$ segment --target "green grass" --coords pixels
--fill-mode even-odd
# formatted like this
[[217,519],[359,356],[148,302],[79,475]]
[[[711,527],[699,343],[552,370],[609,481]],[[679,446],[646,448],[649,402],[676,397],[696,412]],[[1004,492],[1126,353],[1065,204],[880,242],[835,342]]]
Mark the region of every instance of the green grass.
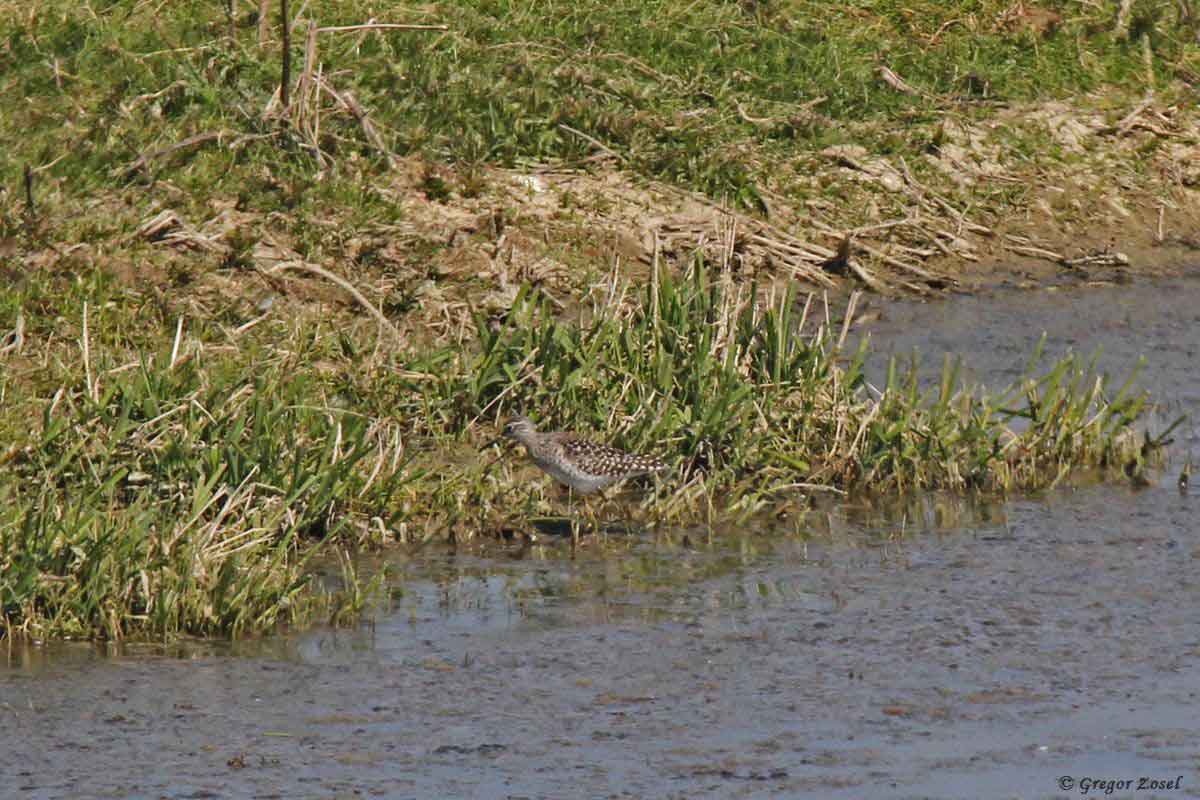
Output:
[[[8,635],[105,637],[255,632],[287,621],[358,614],[370,592],[368,584],[351,581],[343,594],[314,587],[305,563],[329,544],[353,544],[368,536],[372,518],[406,479],[394,429],[350,409],[312,369],[296,370],[322,355],[315,330],[295,330],[288,350],[250,345],[229,356],[226,330],[219,322],[199,323],[193,333],[156,318],[140,297],[95,274],[85,281],[38,280],[4,295],[5,322],[15,321],[14,304],[31,318],[24,335],[45,344],[33,359],[10,358],[0,386],[6,404],[0,422],[5,449],[0,455],[0,618]],[[92,298],[75,306],[78,294]]]
[[[787,294],[767,299],[698,261],[682,280],[663,272],[640,291],[615,283],[574,317],[563,318],[527,286],[498,328],[481,315],[474,346],[368,352],[375,328],[279,317],[237,336],[221,321],[185,320],[186,328],[148,315],[140,297],[103,280],[36,282],[19,295],[7,289],[1,328],[14,320],[14,305],[45,314],[25,330],[46,344],[5,371],[0,428],[8,445],[0,471],[0,607],[7,634],[114,637],[250,633],[284,622],[355,615],[372,594],[351,572],[342,592],[315,585],[304,565],[319,553],[389,541],[493,537],[557,506],[518,456],[496,459],[475,452],[508,412],[534,412],[543,424],[581,430],[628,448],[655,450],[672,463],[671,477],[645,496],[638,518],[663,526],[750,515],[794,493],[796,485],[875,494],[934,488],[1002,493],[1051,487],[1079,468],[1137,475],[1156,460],[1169,430],[1152,439],[1134,433],[1146,399],[1127,384],[1113,391],[1091,368],[1070,357],[994,396],[963,388],[949,361],[939,387],[920,392],[914,367],[893,366],[885,386],[874,392],[862,376],[867,347],[843,354],[825,309]],[[71,304],[77,292],[92,296],[88,306]]]
[[[1004,14],[1014,9],[1008,2],[919,3],[873,2],[503,2],[435,3],[384,15],[362,0],[340,0],[310,8],[292,36],[293,76],[301,73],[307,20],[326,26],[362,23],[372,18],[449,26],[444,32],[385,31],[320,34],[318,54],[330,85],[357,96],[392,151],[451,162],[501,164],[585,157],[593,146],[561,126],[569,126],[607,143],[637,173],[678,183],[752,206],[761,187],[787,188],[778,164],[796,164],[796,153],[844,141],[866,143],[874,152],[919,154],[921,144],[895,128],[896,120],[909,127],[949,110],[970,115],[978,99],[1015,102],[1076,94],[1109,85],[1141,86],[1147,80],[1141,36],[1149,43],[1151,80],[1164,89],[1179,71],[1197,69],[1196,18],[1185,16],[1186,3],[1136,2],[1129,37],[1115,35],[1116,4],[1045,3],[1061,20],[1045,32]],[[26,164],[40,169],[38,179],[73,195],[153,177],[168,179],[197,199],[221,192],[256,207],[301,206],[326,199],[310,179],[318,148],[343,170],[381,176],[384,164],[350,113],[338,113],[327,95],[321,133],[308,136],[262,116],[281,74],[276,19],[267,45],[257,42],[256,12],[240,2],[231,25],[222,0],[156,6],[131,0],[86,4],[56,0],[22,12],[23,4],[0,5],[0,73],[5,96],[27,98],[0,117],[0,137],[13,144],[0,153],[0,178],[15,189]],[[142,154],[207,131],[224,131],[226,146],[198,146],[153,161],[140,174],[126,171]],[[883,62],[922,93],[899,93],[878,78]]]
[[[327,89],[301,91],[307,15],[292,33],[292,107],[272,105],[280,74],[279,21],[260,44],[254,3],[181,2],[0,2],[0,94],[12,99],[0,118],[0,333],[22,329],[24,343],[0,356],[0,633],[41,637],[155,637],[256,634],[282,624],[355,618],[379,586],[346,567],[340,589],[315,580],[312,560],[379,543],[491,537],[559,506],[518,457],[476,452],[503,415],[518,411],[631,448],[660,451],[675,469],[632,513],[664,526],[751,515],[814,487],[860,493],[940,489],[1002,493],[1050,487],[1081,468],[1140,476],[1169,434],[1135,434],[1145,398],[1128,387],[1112,390],[1089,365],[1068,358],[993,396],[962,387],[950,362],[938,389],[922,393],[912,369],[897,367],[878,391],[863,380],[864,351],[843,352],[822,305],[687,254],[663,261],[635,288],[626,274],[601,287],[609,247],[588,213],[619,198],[563,195],[547,217],[522,218],[492,183],[498,168],[559,163],[663,182],[757,211],[779,196],[841,210],[840,224],[874,223],[893,197],[814,169],[824,146],[849,143],[909,165],[925,181],[943,120],[987,122],[1000,104],[1112,94],[1113,110],[1153,85],[1163,102],[1188,97],[1179,80],[1200,69],[1193,4],[1134,0],[1127,36],[1116,33],[1116,4],[1046,3],[1061,19],[1047,30],[1013,19],[1009,2],[436,3],[385,13],[363,0],[311,4],[320,26],[380,21],[446,25],[448,30],[320,33],[317,54]],[[399,344],[320,281],[284,283],[255,248],[267,244],[347,276],[404,329]],[[420,228],[404,201],[411,192],[448,219],[464,209],[491,220],[469,229],[489,264],[463,259],[444,231]],[[1067,158],[1039,128],[998,136],[1009,163]],[[167,243],[136,234],[138,226],[164,210],[213,232]],[[503,238],[507,247],[548,254],[571,275],[554,285],[504,262]],[[984,182],[953,200],[1002,210],[1019,205],[1028,185]],[[879,79],[884,64],[919,91],[902,94]],[[550,221],[575,231],[569,241],[549,239]]]
[[876,391],[865,383],[863,367],[868,351],[865,341],[856,352],[844,353],[837,344],[838,330],[816,320],[826,311],[787,294],[763,301],[752,288],[736,287],[726,270],[711,276],[699,261],[681,282],[664,275],[633,303],[612,307],[600,304],[578,321],[562,319],[531,297],[519,298],[501,330],[480,329],[480,353],[468,356],[433,392],[447,408],[441,416],[451,431],[477,417],[536,409],[547,426],[590,431],[632,449],[665,448],[678,464],[678,477],[655,502],[655,513],[668,519],[694,515],[697,494],[677,493],[678,485],[695,483],[708,496],[723,496],[731,506],[745,506],[797,481],[854,491],[901,492],[920,488],[1007,492],[1047,487],[1081,466],[1142,468],[1142,444],[1130,427],[1140,416],[1145,398],[1127,383],[1114,392],[1090,365],[1070,356],[1044,369],[1035,353],[1027,377],[1014,387],[990,396],[960,384],[957,365],[948,359],[938,388],[919,391],[916,365],[892,365],[886,384]]

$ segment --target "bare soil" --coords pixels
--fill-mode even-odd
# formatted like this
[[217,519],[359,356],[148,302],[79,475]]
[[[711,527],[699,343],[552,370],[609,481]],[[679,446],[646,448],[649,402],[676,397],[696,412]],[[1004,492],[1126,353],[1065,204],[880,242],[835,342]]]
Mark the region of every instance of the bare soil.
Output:
[[[134,230],[107,239],[57,240],[58,221],[34,220],[34,235],[0,241],[0,266],[14,281],[39,269],[66,274],[96,265],[169,307],[194,314],[252,320],[268,298],[282,314],[346,314],[372,324],[364,302],[382,310],[409,341],[461,339],[474,314],[503,315],[523,283],[533,284],[560,309],[572,308],[616,275],[637,282],[655,262],[682,265],[696,253],[730,254],[741,278],[767,287],[793,281],[804,289],[840,293],[859,288],[885,295],[935,296],[990,287],[1118,283],[1173,272],[1200,250],[1200,111],[1150,99],[1102,113],[1103,98],[1005,108],[981,122],[947,116],[933,133],[922,166],[846,144],[812,153],[786,177],[787,194],[763,190],[763,209],[752,214],[695,193],[637,177],[624,169],[618,154],[601,151],[579,163],[511,169],[477,166],[458,169],[413,158],[395,160],[388,182],[367,189],[390,203],[399,222],[351,223],[350,210],[332,206],[320,217],[297,221],[282,210],[266,215],[240,210],[237,198],[209,198],[197,205],[168,183],[93,197],[80,212],[127,223],[109,228]],[[342,276],[361,291],[361,300],[304,265]]]

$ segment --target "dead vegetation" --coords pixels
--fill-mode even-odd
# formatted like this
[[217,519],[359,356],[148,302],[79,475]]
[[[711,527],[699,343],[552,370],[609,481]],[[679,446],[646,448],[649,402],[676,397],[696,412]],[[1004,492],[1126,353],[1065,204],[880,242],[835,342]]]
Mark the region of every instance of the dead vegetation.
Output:
[[[357,308],[403,336],[448,337],[459,332],[472,313],[503,314],[521,285],[534,284],[561,308],[572,307],[580,292],[615,268],[632,277],[645,274],[655,259],[682,265],[699,253],[713,261],[729,260],[738,279],[761,284],[793,283],[806,290],[905,292],[934,295],[1018,278],[1031,261],[1045,264],[1029,273],[1040,283],[1155,272],[1185,250],[1200,205],[1194,163],[1200,163],[1200,130],[1184,111],[1143,102],[1119,115],[1081,112],[1059,102],[1003,112],[985,126],[944,119],[934,127],[926,164],[934,168],[919,180],[905,158],[870,155],[862,146],[832,146],[815,155],[805,180],[812,188],[837,186],[847,199],[838,204],[818,196],[802,204],[767,192],[768,213],[752,214],[688,190],[632,175],[615,163],[521,169],[477,168],[470,172],[394,155],[387,181],[372,188],[401,222],[350,227],[334,218],[295,220],[282,211],[264,215],[237,210],[235,201],[209,200],[207,217],[194,224],[173,208],[150,208],[133,237],[190,264],[200,291],[209,286],[260,300],[263,292]],[[305,224],[339,232],[319,260],[306,259],[296,248],[295,231]],[[1059,152],[1061,171],[1045,160],[1028,161],[1012,145],[1040,137]],[[1001,207],[962,201],[963,194],[995,189],[1017,193]],[[1129,162],[1159,140],[1138,174]],[[846,224],[848,199],[853,198],[855,224]],[[392,320],[380,309],[406,309]]]
[[[303,561],[323,545],[498,535],[552,504],[506,464],[493,471],[472,448],[496,416],[515,410],[631,445],[664,443],[680,481],[641,510],[669,525],[758,513],[788,494],[797,521],[811,493],[938,488],[1003,492],[1051,486],[1087,465],[1139,476],[1166,441],[1133,433],[1144,399],[1127,385],[1114,391],[1082,365],[1066,360],[997,398],[961,386],[949,365],[937,396],[922,397],[912,377],[894,371],[885,387],[868,387],[844,345],[858,291],[934,297],[996,283],[1126,280],[1196,251],[1200,147],[1192,46],[1170,26],[1192,12],[1087,4],[1076,16],[1007,1],[960,14],[943,4],[833,8],[825,4],[690,4],[648,16],[645,4],[540,5],[505,16],[468,2],[403,8],[383,22],[360,0],[316,6],[241,2],[228,16],[205,4],[0,3],[0,90],[26,99],[1,118],[0,201],[0,433],[14,443],[0,453],[0,612],[6,629],[53,635],[249,631],[316,613],[355,614],[364,601],[352,573],[344,596],[316,603]],[[840,321],[819,296],[851,298]]]
[[[934,295],[1005,281],[1029,283],[1123,279],[1178,260],[1200,223],[1200,137],[1188,51],[1146,37],[1195,23],[1185,5],[1172,17],[1125,2],[1113,18],[1089,11],[1084,22],[1058,11],[1021,2],[929,22],[917,37],[935,50],[959,36],[992,36],[1060,48],[1065,30],[1139,43],[1145,87],[1116,87],[1030,101],[1003,96],[1000,79],[971,72],[941,85],[900,57],[871,65],[866,86],[881,106],[900,96],[902,112],[890,117],[848,117],[836,83],[786,104],[769,98],[749,61],[728,76],[734,93],[716,95],[664,58],[606,48],[571,49],[555,38],[475,42],[477,18],[439,6],[422,7],[405,21],[339,17],[263,3],[237,11],[193,44],[139,52],[115,28],[108,55],[168,81],[118,97],[113,120],[91,121],[96,112],[76,100],[69,129],[94,124],[143,131],[168,121],[199,92],[225,92],[222,76],[279,68],[274,82],[240,83],[230,97],[236,113],[203,130],[213,120],[188,120],[185,136],[157,136],[122,159],[109,153],[104,185],[79,193],[68,150],[22,163],[22,191],[4,193],[0,251],[19,271],[78,262],[135,278],[170,303],[188,304],[216,291],[231,305],[280,296],[356,309],[402,337],[457,337],[474,313],[502,314],[522,283],[535,285],[563,309],[614,269],[635,278],[657,259],[680,267],[698,254],[715,263],[729,259],[739,280],[805,289]],[[391,66],[377,54],[393,53],[410,71],[441,57],[449,46],[463,58],[500,66],[513,92],[572,85],[599,108],[618,100],[589,126],[558,113],[545,123],[563,157],[467,157],[450,142],[451,159],[402,145],[430,135],[370,94],[370,83]],[[665,180],[648,163],[675,163],[652,149],[640,132],[681,143],[691,169],[740,176],[726,187]],[[469,76],[451,72],[432,82],[425,96],[466,120],[469,97],[451,88]],[[753,14],[760,35],[787,36],[808,22],[768,3]],[[519,134],[523,120],[500,122],[491,146],[464,131],[461,143],[483,154]],[[1076,53],[1080,68],[1127,56],[1102,43]],[[33,11],[17,26],[37,43],[55,23]],[[50,57],[53,86],[66,93],[83,79]],[[410,113],[422,87],[410,76],[403,91],[387,95]],[[746,35],[746,19],[717,16],[725,38]],[[162,45],[193,31],[197,21],[182,15]],[[895,25],[888,5],[852,14]],[[561,94],[561,111],[586,112],[573,95]],[[133,3],[130,15],[146,14],[145,3]],[[659,114],[644,99],[666,100]],[[1050,72],[1075,66],[1048,60]],[[427,125],[447,123],[426,110]],[[719,234],[733,224],[732,245]]]

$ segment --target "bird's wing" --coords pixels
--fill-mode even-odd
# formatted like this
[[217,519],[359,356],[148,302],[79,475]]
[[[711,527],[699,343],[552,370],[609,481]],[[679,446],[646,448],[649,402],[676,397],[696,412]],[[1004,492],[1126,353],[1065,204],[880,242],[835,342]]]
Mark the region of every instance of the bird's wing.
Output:
[[606,445],[597,443],[569,434],[564,434],[559,442],[565,454],[570,458],[589,461],[602,467],[603,471],[615,474],[655,472],[666,467],[665,463],[654,457],[631,453]]

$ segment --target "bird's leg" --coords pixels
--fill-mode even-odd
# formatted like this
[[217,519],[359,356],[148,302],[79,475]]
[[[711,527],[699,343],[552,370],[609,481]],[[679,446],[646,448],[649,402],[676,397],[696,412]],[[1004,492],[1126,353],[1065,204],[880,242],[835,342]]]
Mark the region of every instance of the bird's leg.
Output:
[[[600,494],[600,507],[597,513],[602,516],[605,515],[605,509],[611,502],[606,489],[601,489]],[[603,541],[607,542],[607,527],[599,518],[596,522],[597,531],[604,537]]]
[[585,497],[583,502],[586,516],[588,522],[589,530],[593,533],[600,533],[599,523],[589,497]]
[[606,530],[601,526],[603,525],[602,518],[605,512],[606,507],[610,501],[607,495],[607,489],[600,489],[598,493],[599,497],[599,509],[594,509],[589,505],[589,510],[592,516],[592,523],[597,533],[602,533]]
[[580,525],[578,517],[574,512],[573,503],[573,489],[568,486],[568,502],[570,518],[570,525],[573,547],[577,547],[579,543],[580,533]]

